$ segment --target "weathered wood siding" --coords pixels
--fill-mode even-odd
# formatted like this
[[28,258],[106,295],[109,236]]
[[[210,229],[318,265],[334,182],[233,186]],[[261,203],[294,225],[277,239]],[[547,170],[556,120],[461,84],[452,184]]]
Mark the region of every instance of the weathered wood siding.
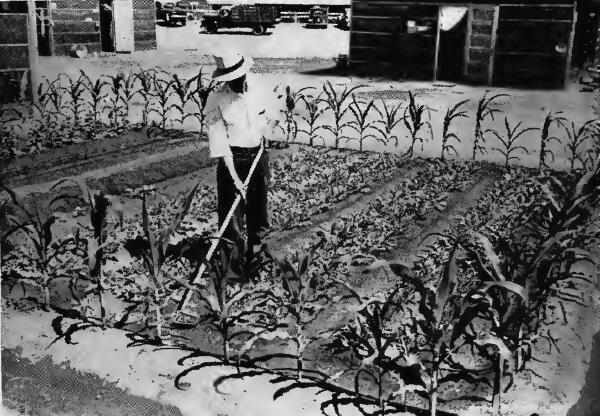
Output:
[[28,38],[27,22],[28,18],[27,14],[23,13],[0,13],[0,70],[24,70],[29,67]]
[[[24,77],[30,65],[29,56],[28,30],[27,27],[28,15],[25,13],[0,13],[0,103],[10,102],[19,96]],[[28,87],[26,93],[31,93]]]
[[467,51],[468,49],[466,72],[465,76],[468,81],[485,84],[489,82],[489,74],[491,69],[492,57],[494,48],[495,12],[495,7],[492,5],[472,5],[469,10],[470,16],[470,21],[469,36],[467,40]]
[[[53,32],[54,38],[54,55],[68,55],[72,46],[76,44],[84,44],[90,52],[101,52],[100,17],[99,0],[54,0],[56,8],[51,11],[54,24]],[[135,50],[145,50],[156,49],[155,6],[154,0],[133,0],[134,36],[134,44]]]
[[101,51],[99,21],[99,4],[98,0],[52,0],[55,5],[50,12],[54,23],[53,32],[53,55],[68,55],[72,47],[77,44],[85,45],[89,52],[97,52]]
[[572,45],[572,37],[574,26],[574,4],[541,7],[531,6],[507,6],[503,5],[499,7],[498,26],[496,37],[493,80],[495,85],[508,86],[519,86],[549,88],[562,87],[566,79]]
[[156,37],[156,17],[155,0],[133,0],[134,16],[134,44],[135,50],[152,50],[157,48]]
[[[352,15],[349,58],[352,68],[360,73],[382,73],[397,78],[424,79],[432,79],[434,70],[436,37],[437,32],[438,6],[413,3],[401,3],[391,0],[354,0],[352,4]],[[413,23],[418,26],[429,28],[421,32],[413,32],[409,27]]]
[[[350,65],[356,73],[374,75],[383,74],[395,77],[413,79],[433,79],[438,38],[438,18],[440,6],[452,4],[469,7],[469,18],[466,45],[464,80],[475,83],[509,86],[527,86],[556,87],[564,83],[572,45],[574,2],[570,0],[545,0],[541,3],[519,0],[493,1],[477,0],[469,2],[424,0],[420,2],[408,0],[353,0],[350,40]],[[408,33],[406,22],[411,21],[433,28],[425,32]],[[566,51],[556,52],[558,44],[566,46]]]

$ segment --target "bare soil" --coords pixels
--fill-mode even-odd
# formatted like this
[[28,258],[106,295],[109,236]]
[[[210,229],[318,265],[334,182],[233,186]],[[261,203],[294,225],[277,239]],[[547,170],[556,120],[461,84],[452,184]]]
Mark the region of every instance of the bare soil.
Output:
[[131,394],[93,374],[80,372],[70,367],[69,363],[55,364],[48,356],[34,363],[20,355],[20,351],[11,349],[2,349],[2,388],[3,406],[16,411],[21,415],[44,416],[116,415],[131,416],[181,416],[179,409],[159,403],[159,402]]

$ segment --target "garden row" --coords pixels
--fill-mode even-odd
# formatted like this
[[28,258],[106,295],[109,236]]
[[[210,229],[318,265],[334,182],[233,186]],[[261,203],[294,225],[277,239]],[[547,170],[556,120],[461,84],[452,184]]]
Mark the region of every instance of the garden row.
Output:
[[[597,122],[591,120],[578,126],[559,112],[548,112],[541,126],[527,126],[510,121],[506,116],[500,129],[490,123],[503,112],[496,106],[507,94],[485,95],[477,102],[475,113],[470,115],[467,107],[469,100],[460,101],[450,108],[431,108],[420,102],[418,96],[409,91],[408,99],[395,103],[384,100],[367,100],[360,98],[363,85],[339,90],[327,81],[321,88],[309,87],[294,91],[288,86],[277,97],[282,104],[267,103],[280,108],[281,119],[277,121],[277,131],[271,139],[335,147],[372,148],[374,143],[393,148],[396,153],[400,147],[409,158],[427,141],[439,146],[439,154],[442,159],[458,154],[458,145],[465,142],[472,143],[469,158],[474,160],[490,153],[498,155],[507,166],[533,151],[531,145],[525,146],[523,140],[526,134],[537,132],[538,167],[543,170],[553,163],[560,144],[571,171],[592,164],[598,135]],[[9,158],[50,148],[122,134],[125,128],[146,128],[149,136],[166,135],[173,129],[198,131],[202,138],[205,122],[205,109],[207,101],[218,85],[207,78],[201,69],[198,75],[187,80],[158,69],[141,69],[137,72],[91,79],[82,71],[78,78],[62,74],[53,81],[46,80],[39,87],[40,103],[30,110],[23,106],[4,107],[0,111],[0,137],[2,157]],[[444,115],[440,127],[441,135],[435,139],[431,113],[441,111]],[[467,136],[458,133],[456,122],[466,118],[473,119],[472,127]]]
[[[519,169],[510,172],[453,226],[454,233],[435,238],[415,266],[386,265],[377,258],[394,247],[396,239],[409,224],[431,211],[443,210],[448,192],[467,190],[481,179],[482,166],[446,161],[416,162],[414,177],[403,179],[364,208],[353,210],[284,258],[257,264],[258,282],[248,285],[228,284],[236,265],[219,255],[199,287],[185,282],[197,273],[214,227],[214,190],[206,186],[181,194],[176,205],[172,197],[154,195],[151,186],[132,191],[129,196],[140,199],[141,213],[130,217],[119,211],[117,199],[86,189],[83,194],[89,204],[72,215],[34,207],[5,205],[3,221],[16,226],[14,235],[3,239],[3,284],[40,288],[32,300],[77,320],[63,327],[63,316],[55,321],[56,334],[68,342],[76,331],[91,326],[112,326],[135,330],[135,342],[176,344],[193,352],[182,364],[191,363],[193,357],[208,355],[219,360],[189,366],[177,380],[179,386],[188,373],[208,365],[236,365],[239,371],[232,378],[263,374],[276,375],[275,382],[285,383],[278,394],[302,387],[317,387],[333,393],[323,408],[338,411],[345,404],[370,413],[383,414],[426,406],[435,415],[439,404],[451,400],[498,400],[516,371],[524,370],[536,351],[533,343],[536,338],[552,343],[552,335],[545,332],[548,322],[556,318],[549,306],[557,302],[580,302],[587,276],[573,271],[573,266],[590,259],[586,249],[600,237],[592,215],[600,194],[600,165],[580,174],[545,174],[536,178]],[[391,156],[340,153],[308,148],[273,162],[274,201],[277,211],[298,213],[298,219],[275,217],[275,229],[291,229],[340,199],[386,182],[401,161]],[[183,287],[194,291],[194,310],[202,319],[190,326],[210,325],[220,340],[220,349],[207,351],[178,337],[191,329],[177,322],[175,310]],[[357,266],[380,267],[398,283],[378,294],[354,285],[351,278]],[[51,302],[52,284],[70,288],[67,302]],[[325,327],[323,315],[350,314],[348,324]],[[13,208],[29,219],[23,224],[12,224],[10,212]],[[337,362],[324,371],[315,362]],[[332,165],[345,167],[331,172]],[[54,203],[68,199],[60,195]]]

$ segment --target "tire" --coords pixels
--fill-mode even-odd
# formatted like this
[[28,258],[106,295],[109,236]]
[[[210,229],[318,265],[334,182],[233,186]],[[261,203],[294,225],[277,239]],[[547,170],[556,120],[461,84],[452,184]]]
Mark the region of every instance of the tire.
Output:
[[207,26],[206,27],[206,32],[210,34],[214,34],[217,33],[218,29],[217,25],[211,24]]
[[186,26],[187,24],[187,22],[184,18],[182,21],[181,19],[181,23],[180,21],[182,27]]
[[257,36],[264,35],[266,32],[266,30],[264,26],[262,25],[256,25],[258,26],[254,26],[252,30],[252,33]]

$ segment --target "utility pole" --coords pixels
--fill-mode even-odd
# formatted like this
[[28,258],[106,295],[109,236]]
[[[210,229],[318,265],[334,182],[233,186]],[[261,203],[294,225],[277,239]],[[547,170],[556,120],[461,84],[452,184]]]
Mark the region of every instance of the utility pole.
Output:
[[28,8],[28,34],[29,56],[29,65],[32,99],[34,104],[39,104],[38,89],[40,84],[38,51],[37,30],[37,14],[35,0],[27,0]]

